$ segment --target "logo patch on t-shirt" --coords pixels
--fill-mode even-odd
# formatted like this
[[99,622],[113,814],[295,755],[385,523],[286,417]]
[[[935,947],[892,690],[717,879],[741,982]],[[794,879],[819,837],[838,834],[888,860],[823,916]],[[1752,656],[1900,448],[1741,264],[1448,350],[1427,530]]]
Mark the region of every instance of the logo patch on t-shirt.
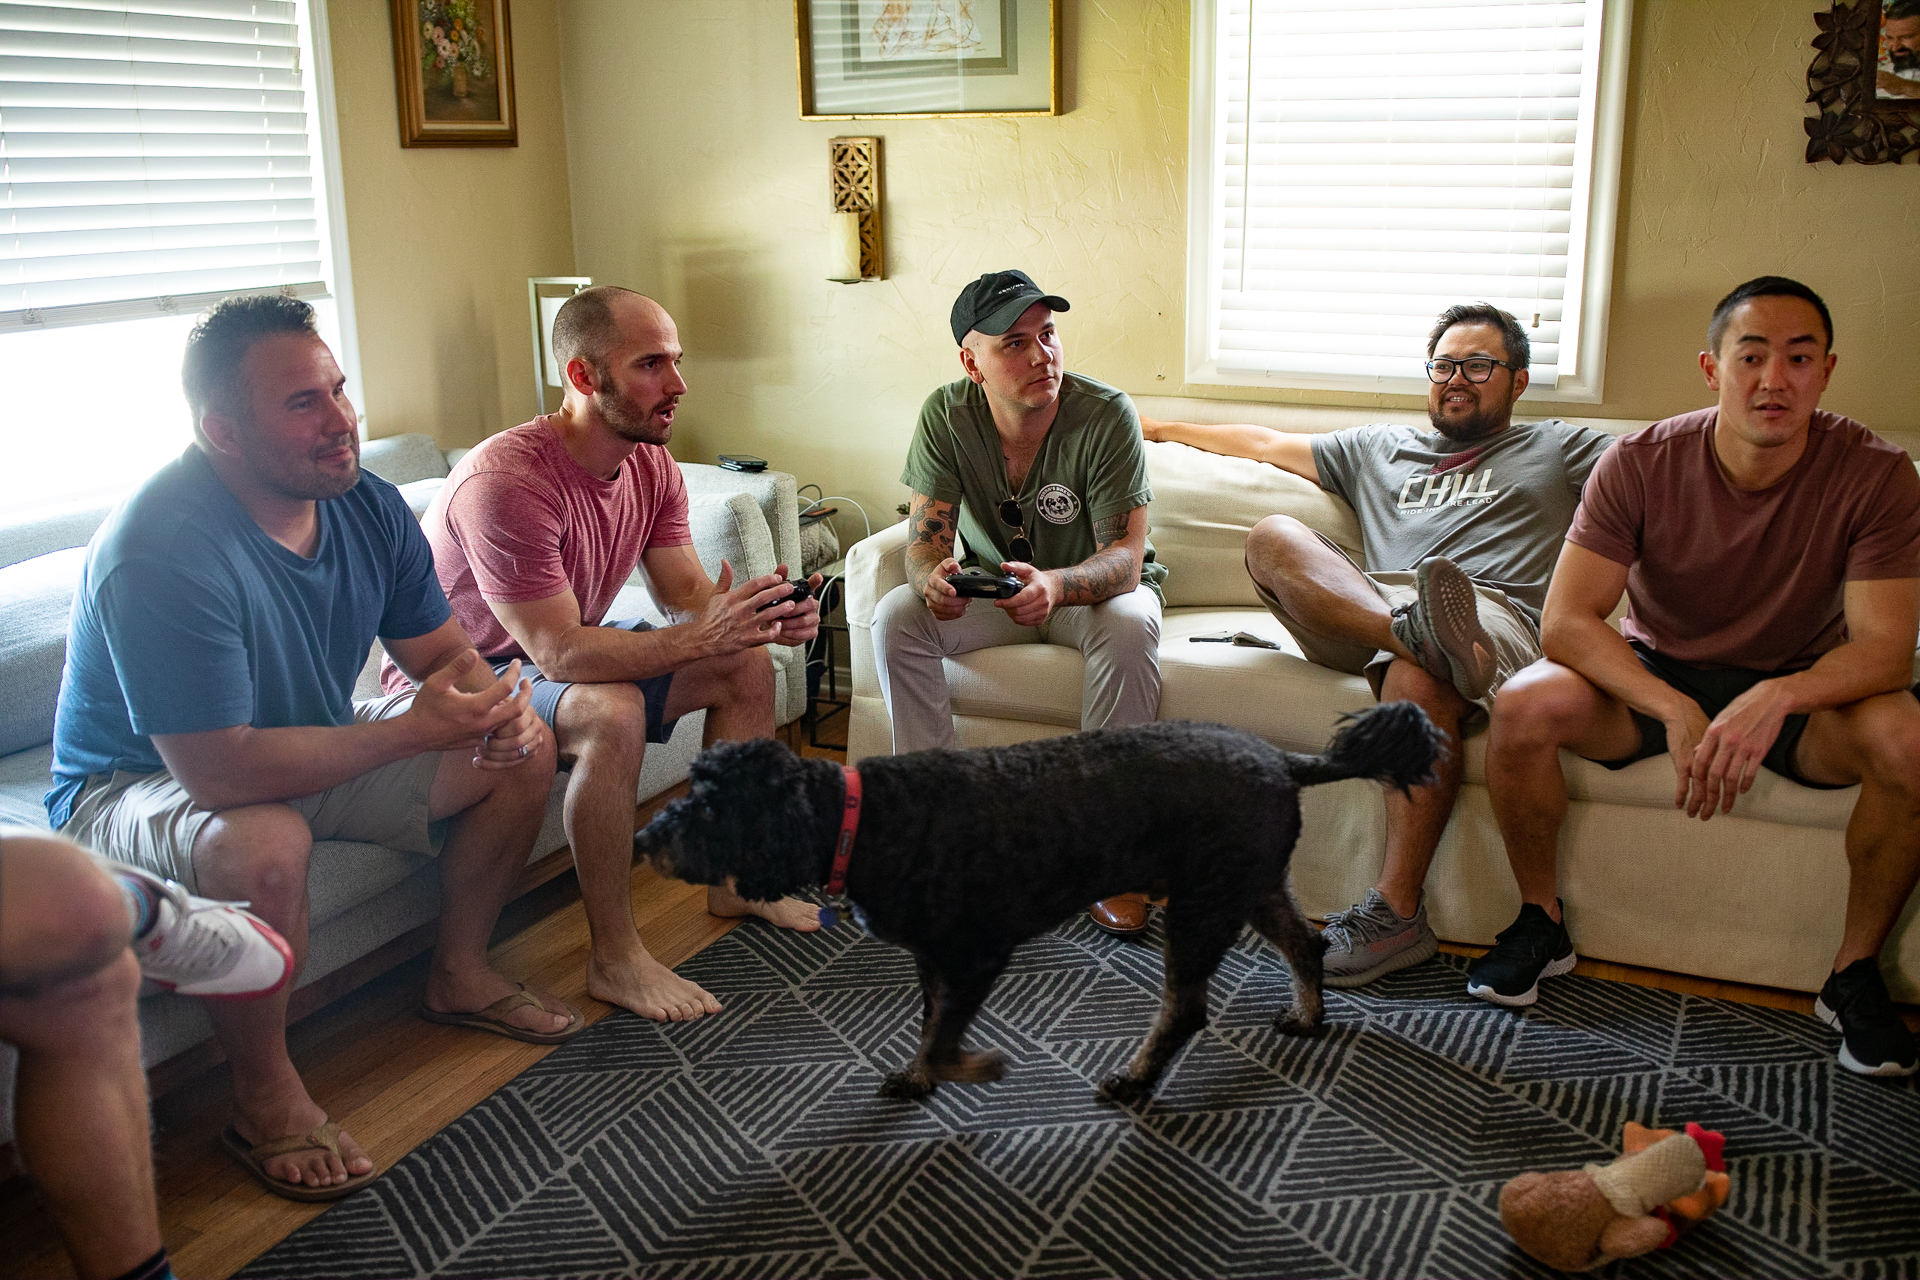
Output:
[[1503,490],[1492,488],[1493,476],[1491,470],[1462,473],[1450,470],[1442,472],[1437,467],[1434,472],[1423,476],[1410,476],[1402,487],[1397,505],[1401,511],[1483,504],[1497,498]]
[[1070,489],[1060,483],[1050,483],[1041,489],[1036,500],[1037,513],[1049,522],[1058,525],[1067,525],[1077,517],[1081,509],[1080,500]]

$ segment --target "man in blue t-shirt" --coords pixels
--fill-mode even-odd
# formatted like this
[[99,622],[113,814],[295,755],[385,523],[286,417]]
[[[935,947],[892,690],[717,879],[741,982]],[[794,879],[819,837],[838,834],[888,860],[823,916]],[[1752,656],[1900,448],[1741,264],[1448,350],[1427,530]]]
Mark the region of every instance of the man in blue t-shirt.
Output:
[[[75,601],[56,716],[49,818],[65,835],[212,898],[245,900],[305,958],[309,856],[315,840],[360,840],[441,858],[442,916],[422,1016],[548,1043],[580,1028],[578,1012],[505,979],[486,962],[487,938],[543,820],[556,757],[515,669],[496,677],[450,614],[421,531],[394,486],[360,470],[357,422],[339,370],[304,303],[277,295],[227,301],[190,334],[182,376],[198,439],[115,510],[93,539]],[[262,1184],[293,1199],[333,1199],[372,1179],[373,1163],[310,1096],[289,1058],[284,1035],[289,987],[254,1002],[210,1007],[217,1040],[232,1062],[237,1112],[222,1141]],[[375,635],[421,688],[355,707],[351,691]],[[428,831],[445,820],[443,843]]]

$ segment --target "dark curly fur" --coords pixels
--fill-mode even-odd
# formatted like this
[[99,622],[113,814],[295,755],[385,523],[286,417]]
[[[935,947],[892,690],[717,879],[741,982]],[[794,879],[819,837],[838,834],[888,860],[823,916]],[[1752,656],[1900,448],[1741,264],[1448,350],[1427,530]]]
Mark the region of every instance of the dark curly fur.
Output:
[[[1298,787],[1362,775],[1404,788],[1428,781],[1442,741],[1419,707],[1393,702],[1348,718],[1323,756],[1287,753],[1248,733],[1211,723],[1169,722],[977,749],[927,751],[860,761],[864,803],[845,888],[873,934],[913,952],[924,992],[921,1048],[910,1065],[885,1080],[883,1094],[924,1096],[941,1080],[993,1080],[1005,1073],[999,1053],[961,1050],[963,1033],[1016,948],[1096,900],[1154,888],[1167,894],[1164,1000],[1157,1022],[1125,1072],[1103,1082],[1102,1092],[1121,1102],[1148,1096],[1173,1057],[1205,1023],[1208,983],[1223,956],[1249,922],[1284,954],[1292,970],[1293,1005],[1275,1020],[1283,1033],[1312,1034],[1322,1023],[1322,939],[1303,921],[1287,889],[1288,861],[1300,828]],[[664,873],[698,884],[732,883],[745,898],[765,901],[827,879],[846,795],[842,769],[831,761],[800,759],[775,741],[720,743],[694,761],[690,795],[670,803],[635,839],[635,850]]]

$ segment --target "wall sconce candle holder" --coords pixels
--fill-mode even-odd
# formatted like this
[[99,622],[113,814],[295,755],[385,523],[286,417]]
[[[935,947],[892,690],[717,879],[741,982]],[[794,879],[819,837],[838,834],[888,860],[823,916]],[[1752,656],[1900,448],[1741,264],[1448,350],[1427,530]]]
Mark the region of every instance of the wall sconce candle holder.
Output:
[[830,189],[833,231],[833,255],[829,278],[843,284],[884,278],[881,221],[881,184],[880,137],[839,137],[830,139]]

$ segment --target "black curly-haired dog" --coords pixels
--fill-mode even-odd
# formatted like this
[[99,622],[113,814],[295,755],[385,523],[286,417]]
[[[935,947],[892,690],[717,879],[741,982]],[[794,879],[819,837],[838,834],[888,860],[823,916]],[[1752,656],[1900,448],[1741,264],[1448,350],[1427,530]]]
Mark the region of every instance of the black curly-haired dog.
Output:
[[[871,933],[914,953],[923,991],[922,1041],[914,1061],[882,1084],[883,1095],[921,1097],[942,1081],[991,1081],[1005,1074],[1000,1053],[963,1051],[962,1035],[1016,947],[1099,899],[1150,888],[1166,893],[1164,1001],[1157,1021],[1126,1071],[1104,1081],[1101,1092],[1121,1102],[1148,1096],[1175,1054],[1206,1024],[1209,978],[1248,922],[1281,950],[1292,970],[1293,1005],[1275,1020],[1283,1033],[1312,1034],[1322,1023],[1322,939],[1299,914],[1287,887],[1288,862],[1300,828],[1299,787],[1365,776],[1405,788],[1427,781],[1442,742],[1422,711],[1411,703],[1389,703],[1351,717],[1321,756],[1285,752],[1248,733],[1212,723],[1166,722],[977,749],[925,751],[859,762],[860,811],[845,870],[845,891]],[[797,888],[829,882],[849,793],[842,765],[797,757],[777,741],[718,743],[693,762],[690,795],[672,802],[635,837],[634,850],[665,874],[706,886],[730,882],[748,900],[774,900]]]

